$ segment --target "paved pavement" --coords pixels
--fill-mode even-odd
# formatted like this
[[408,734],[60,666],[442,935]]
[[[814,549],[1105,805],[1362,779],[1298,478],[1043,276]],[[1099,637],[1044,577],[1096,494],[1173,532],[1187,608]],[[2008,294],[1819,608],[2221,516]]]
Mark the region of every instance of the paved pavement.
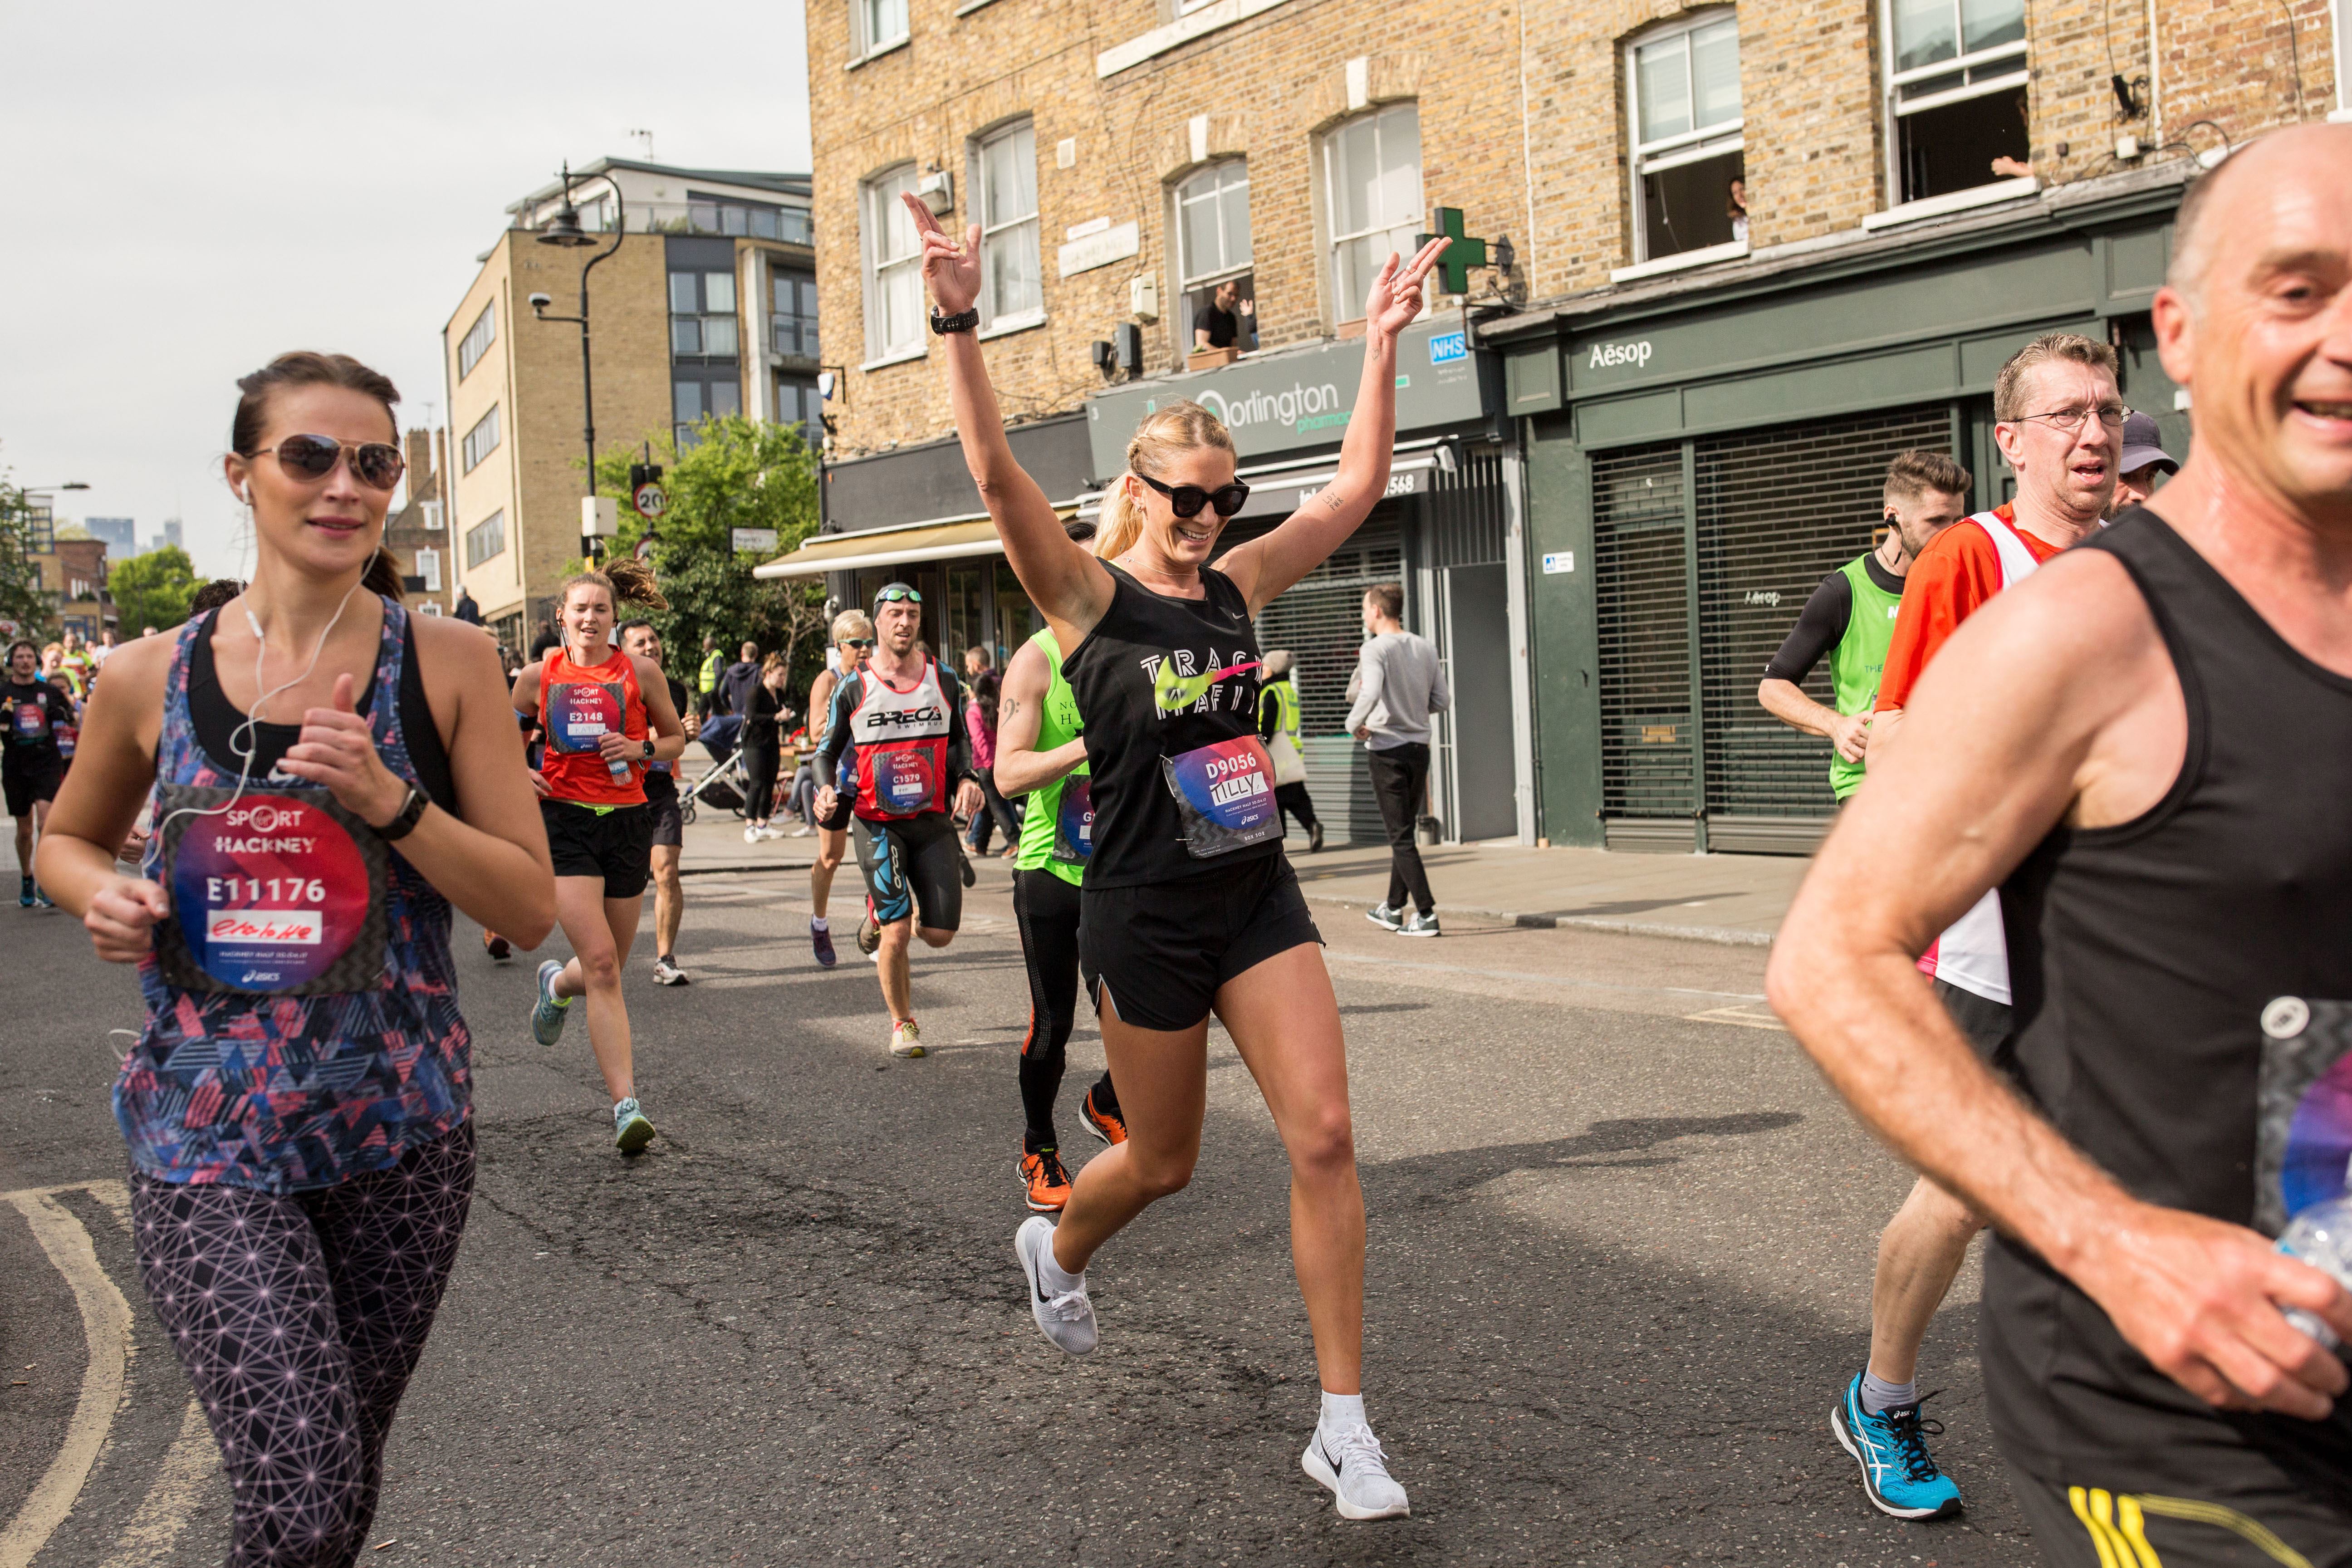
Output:
[[[1390,938],[1338,900],[1378,896],[1359,854],[1307,858],[1345,1018],[1370,1228],[1369,1405],[1416,1510],[1409,1522],[1346,1525],[1297,1466],[1315,1411],[1312,1363],[1286,1255],[1285,1163],[1266,1114],[1230,1044],[1213,1036],[1208,1121],[1199,1177],[1105,1250],[1093,1274],[1106,1339],[1091,1363],[1062,1359],[1030,1327],[1009,1240],[1018,1221],[1015,1063],[1027,1003],[1000,865],[991,862],[955,948],[918,959],[918,1002],[934,1055],[893,1062],[868,967],[821,971],[806,957],[804,883],[783,840],[773,868],[696,875],[680,949],[694,984],[653,988],[643,942],[629,973],[644,1096],[665,1135],[635,1163],[614,1156],[582,1026],[551,1049],[529,1038],[530,963],[493,968],[460,928],[465,1009],[476,1030],[481,1166],[472,1225],[444,1313],[395,1432],[370,1563],[1414,1563],[1997,1565],[2034,1559],[1990,1445],[1974,1351],[1972,1266],[1932,1335],[1923,1370],[1949,1432],[1937,1445],[1972,1505],[1964,1520],[1920,1527],[1876,1516],[1826,1429],[1830,1400],[1864,1356],[1874,1237],[1909,1181],[1855,1126],[1762,1006],[1762,950],[1470,915],[1474,888],[1576,855],[1447,851],[1438,873],[1462,892],[1441,943]],[[218,1562],[226,1489],[131,1266],[107,1088],[139,1004],[130,973],[97,964],[66,917],[7,910],[0,1006],[0,1529],[18,1529],[65,1456],[84,1455],[36,1568]],[[1586,919],[1671,919],[1688,899],[1762,900],[1753,884],[1671,880],[1719,868],[1659,858],[1541,903],[1511,890],[1477,902]],[[127,1301],[128,1346],[92,1337],[110,1291]],[[1087,1027],[1071,1047],[1074,1090],[1101,1062]]]

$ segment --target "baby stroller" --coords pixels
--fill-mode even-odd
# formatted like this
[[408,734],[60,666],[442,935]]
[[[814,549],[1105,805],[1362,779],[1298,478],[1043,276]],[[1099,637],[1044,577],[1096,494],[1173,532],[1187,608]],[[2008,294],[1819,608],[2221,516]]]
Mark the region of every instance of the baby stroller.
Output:
[[714,765],[680,795],[681,820],[690,824],[697,819],[698,805],[707,804],[714,809],[729,811],[740,819],[746,814],[750,781],[741,761],[739,745],[741,719],[735,715],[714,715],[705,722],[698,737],[714,760]]

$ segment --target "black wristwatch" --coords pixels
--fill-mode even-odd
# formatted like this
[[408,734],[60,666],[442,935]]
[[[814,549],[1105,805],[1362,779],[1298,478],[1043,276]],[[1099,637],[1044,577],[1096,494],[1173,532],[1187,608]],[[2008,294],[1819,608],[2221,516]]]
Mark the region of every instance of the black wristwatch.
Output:
[[652,760],[656,753],[656,742],[652,738],[648,737],[642,742],[642,757],[646,760]]
[[979,320],[979,313],[975,306],[953,315],[944,315],[935,304],[929,314],[930,330],[937,335],[969,332],[975,329]]
[[430,803],[423,789],[412,784],[400,812],[388,823],[376,830],[379,837],[387,842],[394,842],[404,837],[415,829]]

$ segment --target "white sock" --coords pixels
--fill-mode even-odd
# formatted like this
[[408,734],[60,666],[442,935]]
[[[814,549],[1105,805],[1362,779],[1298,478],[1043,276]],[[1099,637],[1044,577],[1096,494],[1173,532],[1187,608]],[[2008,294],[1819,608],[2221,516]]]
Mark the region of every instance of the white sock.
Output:
[[1338,1394],[1326,1391],[1321,1394],[1319,1424],[1328,1430],[1337,1433],[1357,1426],[1368,1426],[1362,1396],[1359,1394]]
[[829,924],[826,917],[817,916],[812,918],[810,921],[810,929],[815,932],[829,932]]
[[1040,1282],[1047,1290],[1057,1293],[1079,1288],[1085,1279],[1083,1270],[1075,1275],[1066,1272],[1057,1264],[1049,1236],[1046,1245],[1040,1249],[1038,1258]]

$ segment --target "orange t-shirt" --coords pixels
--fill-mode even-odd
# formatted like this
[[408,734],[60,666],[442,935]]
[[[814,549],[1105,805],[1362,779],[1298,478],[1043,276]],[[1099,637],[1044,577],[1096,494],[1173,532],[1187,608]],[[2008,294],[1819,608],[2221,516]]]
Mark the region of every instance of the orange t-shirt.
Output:
[[[1997,548],[1987,531],[1970,518],[1952,526],[1934,539],[1909,568],[1883,671],[1875,710],[1881,712],[1903,708],[1925,668],[1959,625],[2001,590],[2005,580]],[[1993,514],[2011,526],[2037,563],[2045,562],[2063,549],[2016,527],[2012,505],[2003,504]]]
[[615,647],[604,663],[589,668],[575,664],[562,648],[549,651],[542,665],[540,719],[547,737],[541,769],[554,799],[597,806],[614,806],[645,804],[643,761],[633,756],[616,778],[598,749],[598,737],[609,731],[618,731],[633,742],[643,742],[650,732],[647,712],[631,658]]

